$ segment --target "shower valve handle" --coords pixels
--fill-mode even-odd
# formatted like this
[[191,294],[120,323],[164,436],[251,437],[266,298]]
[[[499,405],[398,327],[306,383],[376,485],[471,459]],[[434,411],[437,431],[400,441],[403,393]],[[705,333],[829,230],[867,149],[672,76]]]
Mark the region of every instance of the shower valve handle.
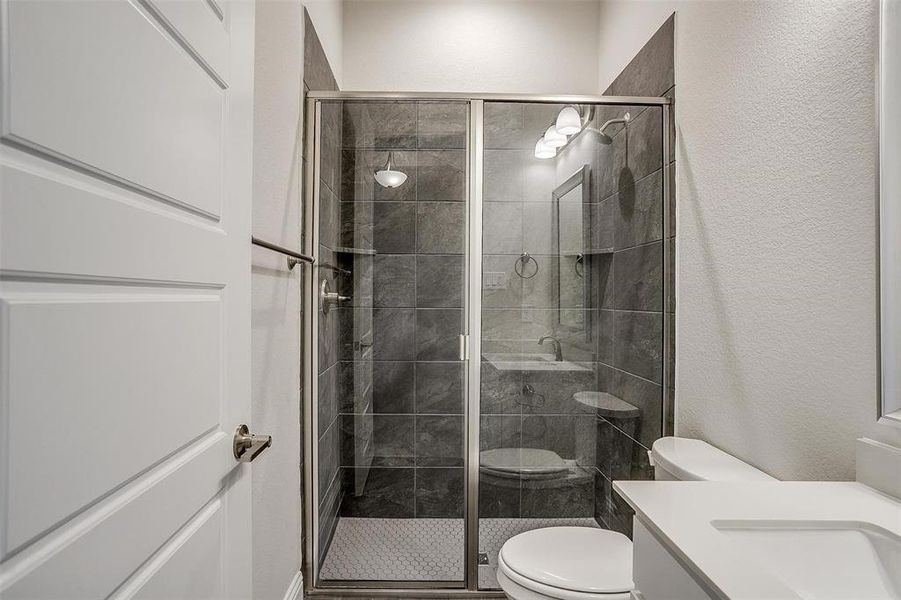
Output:
[[349,296],[341,295],[336,292],[331,292],[328,279],[323,279],[320,286],[320,306],[322,313],[327,315],[332,304],[336,304],[340,302],[350,301],[352,298]]

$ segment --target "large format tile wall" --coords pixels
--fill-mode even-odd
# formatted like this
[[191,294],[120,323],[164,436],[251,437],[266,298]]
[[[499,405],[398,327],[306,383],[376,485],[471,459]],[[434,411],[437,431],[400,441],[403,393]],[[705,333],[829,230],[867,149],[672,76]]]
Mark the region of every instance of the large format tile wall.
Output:
[[[338,311],[331,311],[328,316],[319,314],[318,414],[319,431],[315,432],[320,460],[318,474],[318,497],[314,499],[318,503],[320,518],[319,538],[320,558],[324,554],[335,528],[341,499],[341,490],[338,461],[339,449],[338,397],[334,382],[338,369],[337,357],[339,336]],[[332,103],[323,109],[322,147],[323,155],[320,164],[320,205],[324,207],[320,224],[320,260],[331,260],[338,243],[334,218],[330,217],[338,203],[330,201],[337,189],[340,164],[340,142],[341,132],[340,103]],[[337,91],[337,84],[317,34],[308,15],[304,9],[304,91]],[[333,291],[338,285],[337,272],[320,269],[321,276],[328,278]],[[303,155],[304,171],[311,157]],[[309,272],[305,270],[304,277],[309,276]]]
[[[594,410],[572,399],[575,392],[596,390],[596,370],[568,371],[500,370],[486,357],[516,354],[554,354],[549,341],[539,346],[539,338],[549,334],[561,342],[564,360],[591,364],[594,359],[592,345],[584,330],[560,325],[558,309],[570,313],[564,321],[584,321],[589,316],[579,294],[557,295],[552,193],[557,185],[555,161],[534,158],[536,138],[551,124],[562,106],[554,105],[486,102],[484,120],[483,256],[480,451],[515,448],[549,450],[569,463],[564,477],[510,477],[482,469],[480,476],[480,517],[589,517],[594,515],[594,473],[597,426]],[[521,258],[527,252],[534,260]]]
[[[669,210],[674,224],[673,197],[663,199],[664,169],[673,169],[674,163],[663,165],[661,109],[635,107],[606,108],[597,115],[598,122],[630,112],[632,120],[627,127],[619,126],[611,144],[599,147],[600,174],[590,211],[593,245],[612,248],[612,254],[594,255],[591,265],[594,278],[599,388],[636,407],[639,411],[598,412],[596,518],[605,526],[631,535],[632,511],[612,489],[614,479],[653,479],[653,471],[648,462],[648,450],[663,431],[662,419],[668,419],[671,430],[673,388],[668,389],[670,414],[663,416],[663,343],[670,344],[670,358],[674,355],[672,332],[664,332],[663,311],[674,312],[674,303],[663,307],[663,243],[673,249],[675,228],[663,232],[663,210]],[[674,99],[673,24],[672,16],[640,51],[606,91],[605,95],[628,96],[667,96]],[[670,158],[674,157],[675,130],[671,128]],[[674,290],[671,262],[669,287]]]
[[[463,366],[457,355],[463,317],[467,103],[412,102],[344,102],[342,113],[340,208],[341,246],[373,252],[371,271],[372,297],[343,310],[346,314],[369,305],[372,315],[371,356],[371,430],[362,427],[359,386],[348,381],[360,372],[360,358],[346,353],[340,357],[343,367],[339,371],[341,443],[340,461],[344,486],[341,516],[405,518],[424,517],[463,517],[464,472],[463,467]],[[395,167],[407,174],[407,180],[398,188],[386,189],[374,182],[373,173],[385,164],[391,150]],[[371,445],[371,465],[360,464],[360,444]]]

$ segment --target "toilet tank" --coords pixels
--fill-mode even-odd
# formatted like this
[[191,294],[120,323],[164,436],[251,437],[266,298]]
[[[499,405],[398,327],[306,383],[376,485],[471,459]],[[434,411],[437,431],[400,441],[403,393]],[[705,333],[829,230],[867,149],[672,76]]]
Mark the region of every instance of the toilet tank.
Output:
[[655,441],[649,454],[651,464],[655,467],[655,480],[714,481],[776,481],[776,479],[738,459],[700,440],[674,437],[664,437]]

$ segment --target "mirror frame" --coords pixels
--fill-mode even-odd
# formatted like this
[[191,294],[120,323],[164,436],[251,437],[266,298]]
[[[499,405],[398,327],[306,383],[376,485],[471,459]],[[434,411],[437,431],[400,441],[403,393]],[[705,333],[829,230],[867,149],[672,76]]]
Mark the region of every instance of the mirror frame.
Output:
[[581,185],[581,201],[583,213],[581,251],[583,271],[582,302],[582,308],[584,312],[583,327],[586,339],[590,339],[592,327],[591,312],[588,308],[590,297],[590,288],[591,280],[588,259],[586,254],[585,223],[586,216],[584,212],[590,201],[590,166],[585,164],[552,191],[553,215],[552,229],[553,235],[553,251],[556,260],[555,287],[555,298],[557,305],[557,313],[556,324],[560,327],[564,327],[574,331],[578,329],[571,325],[564,324],[562,319],[561,292],[561,281],[562,259],[560,239],[560,200],[567,194]]
[[877,347],[878,363],[877,422],[901,426],[901,371],[897,364],[901,355],[901,294],[901,281],[897,274],[901,252],[901,117],[896,109],[891,116],[887,109],[901,105],[901,0],[880,0],[879,7],[876,77],[877,135],[878,162],[877,167],[878,220],[877,225],[877,292],[878,296],[877,329],[878,342]]

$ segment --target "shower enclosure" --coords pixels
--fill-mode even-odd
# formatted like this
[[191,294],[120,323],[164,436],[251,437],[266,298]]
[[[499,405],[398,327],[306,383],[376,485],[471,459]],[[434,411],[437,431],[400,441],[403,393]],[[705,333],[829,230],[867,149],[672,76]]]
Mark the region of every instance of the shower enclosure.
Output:
[[305,570],[308,584],[320,590],[393,590],[398,597],[424,587],[464,595],[499,589],[494,576],[498,551],[506,538],[529,529],[558,525],[605,527],[631,534],[631,513],[612,492],[612,480],[651,478],[646,450],[671,428],[671,378],[669,205],[670,107],[666,97],[476,97],[463,95],[312,93],[307,98],[305,248],[317,260],[305,279]]

